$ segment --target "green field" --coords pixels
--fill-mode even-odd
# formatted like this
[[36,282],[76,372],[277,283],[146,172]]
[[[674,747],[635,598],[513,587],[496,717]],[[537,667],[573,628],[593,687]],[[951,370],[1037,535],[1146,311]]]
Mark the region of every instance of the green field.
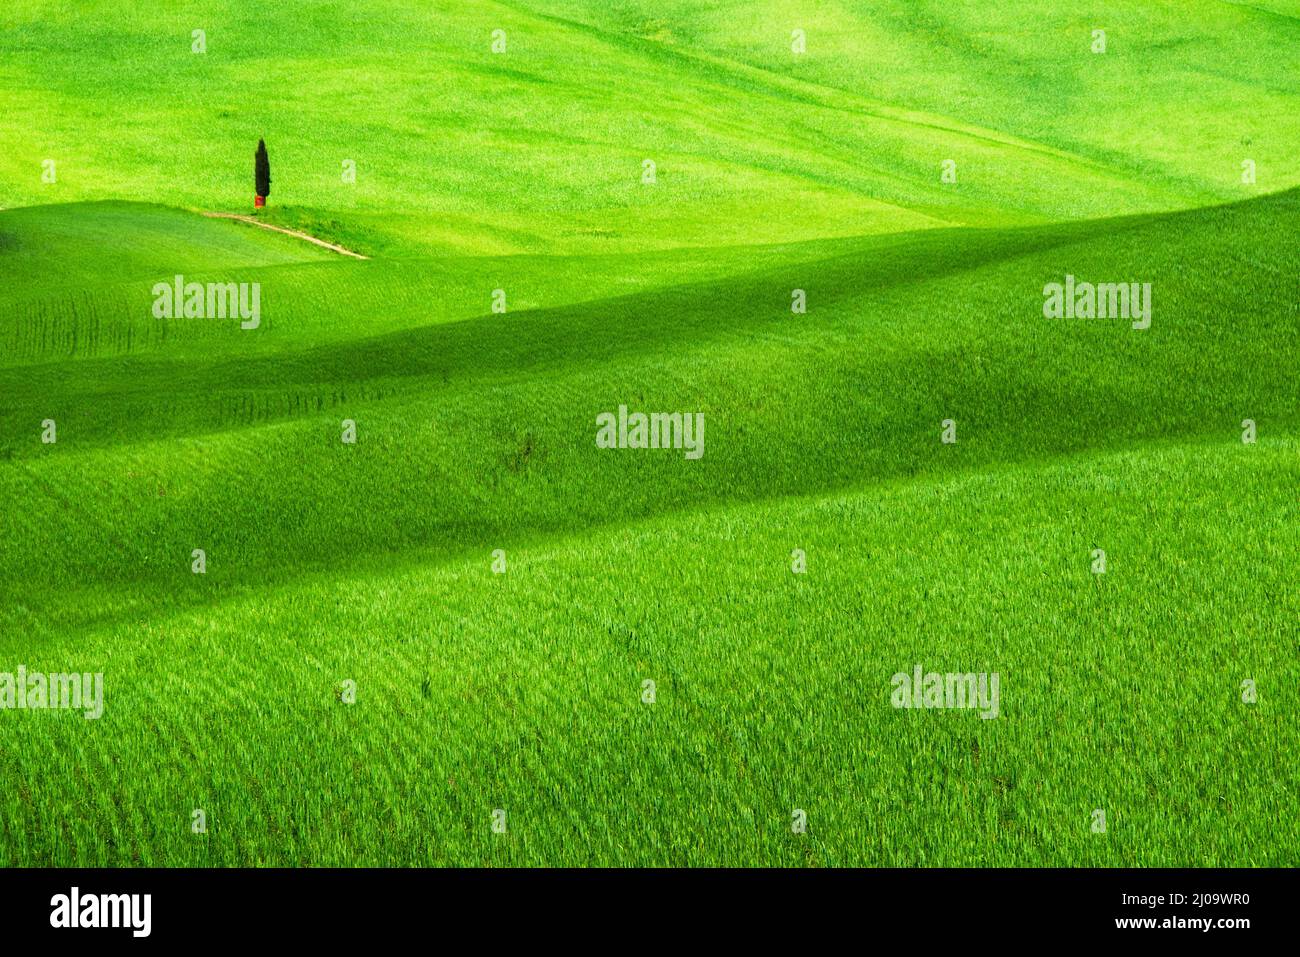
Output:
[[[103,715],[0,706],[0,865],[267,865],[1296,866],[1300,852],[1300,2],[725,2],[210,0],[153,8],[9,0],[0,24],[0,672],[103,673]],[[618,409],[704,413],[705,451],[597,447],[596,416]],[[180,273],[189,281],[261,284],[261,320],[155,318],[153,286]],[[1151,284],[1152,321],[1044,317],[1044,286],[1064,279]],[[999,713],[893,707],[891,677],[925,671],[1000,675]],[[252,213],[252,151],[265,137],[274,183],[262,220],[343,244],[368,260],[203,212]]]

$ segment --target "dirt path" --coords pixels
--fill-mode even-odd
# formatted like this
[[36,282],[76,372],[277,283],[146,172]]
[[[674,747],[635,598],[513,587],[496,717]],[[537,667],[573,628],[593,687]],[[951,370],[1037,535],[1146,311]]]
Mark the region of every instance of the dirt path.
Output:
[[370,258],[339,245],[328,242],[303,232],[274,225],[261,221],[250,215],[205,211],[201,211],[203,216],[214,218],[233,219],[278,232],[298,238],[346,256],[366,260]]

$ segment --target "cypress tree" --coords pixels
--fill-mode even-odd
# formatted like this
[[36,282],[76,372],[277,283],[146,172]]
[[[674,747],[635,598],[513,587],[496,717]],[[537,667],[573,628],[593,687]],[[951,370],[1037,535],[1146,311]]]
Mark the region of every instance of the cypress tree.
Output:
[[271,181],[269,160],[264,140],[260,139],[255,156],[255,185],[256,195],[264,198],[269,196]]

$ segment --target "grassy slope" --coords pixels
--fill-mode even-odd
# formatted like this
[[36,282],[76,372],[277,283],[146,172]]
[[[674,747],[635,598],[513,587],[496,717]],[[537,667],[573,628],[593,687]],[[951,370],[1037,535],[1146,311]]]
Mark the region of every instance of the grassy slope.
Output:
[[[111,0],[82,4],[75,21],[50,16],[45,0],[17,0],[0,13],[1,74],[12,107],[0,122],[0,206],[95,198],[137,198],[209,208],[248,208],[250,143],[265,135],[283,175],[274,180],[272,213],[376,252],[625,251],[823,238],[955,223],[1008,224],[1202,205],[1300,184],[1293,162],[1299,20],[1209,1],[1132,5],[1128,13],[1045,12],[1029,0],[997,5],[893,0],[860,14],[841,4],[767,3],[700,12],[695,4],[545,4],[565,17],[515,4],[475,2],[434,10],[404,1],[279,3],[248,18],[239,4],[183,3],[145,18],[125,18]],[[793,23],[806,23],[811,52],[796,59],[787,45]],[[1100,57],[1087,51],[1095,21],[1111,30],[1111,51]],[[1240,161],[1249,155],[1259,163],[1259,186],[1240,185]],[[940,184],[939,163],[949,157],[959,161],[959,184]],[[657,186],[639,182],[644,158],[659,162]],[[58,183],[40,183],[41,160],[58,162]],[[507,53],[490,53],[491,30],[507,30]],[[190,53],[190,33],[207,30],[208,53]],[[340,182],[343,159],[357,162],[356,185]]]
[[[1233,250],[1282,247],[1298,204],[1291,194],[1227,208],[1124,221],[990,233],[940,232],[783,252],[779,264],[703,279],[626,296],[523,313],[441,321],[307,349],[287,337],[246,355],[236,332],[212,339],[205,355],[166,343],[150,353],[22,364],[5,372],[7,393],[27,396],[11,414],[5,499],[25,502],[6,555],[8,631],[31,668],[69,658],[115,677],[114,711],[91,729],[43,717],[23,725],[17,755],[36,783],[7,807],[14,859],[264,862],[748,862],[1284,862],[1296,842],[1275,843],[1294,790],[1278,755],[1296,750],[1286,627],[1298,602],[1285,562],[1296,546],[1294,428],[1294,310],[1283,279],[1295,265],[1280,252],[1269,274]],[[1119,323],[1050,323],[1039,314],[1041,283],[1066,271],[1105,276],[1140,258],[1159,289],[1157,320],[1146,334]],[[1004,720],[900,716],[887,707],[888,676],[913,664],[1004,672]],[[598,452],[591,443],[593,415],[620,402],[707,411],[709,451],[703,460]],[[89,816],[68,816],[66,783],[34,774],[58,752],[108,758],[97,739],[135,755],[175,740],[156,777],[97,763],[87,774],[108,787]],[[282,310],[273,328],[351,319],[351,305],[326,297]],[[822,833],[803,850],[778,837],[792,802],[816,805]],[[197,849],[183,826],[186,801],[216,810],[228,832]],[[487,805],[511,807],[521,836],[489,846],[475,828]],[[1134,829],[1104,847],[1086,843],[1091,800]],[[47,408],[66,409],[59,446],[40,447],[31,425]],[[332,688],[349,676],[365,690],[354,717],[331,711]],[[1265,682],[1267,708],[1234,704],[1241,676]],[[649,712],[636,702],[641,676],[660,680],[665,698]],[[810,316],[791,317],[785,302],[795,281],[811,290]],[[1087,573],[1088,552],[1101,543],[1114,564],[1104,580]],[[1264,444],[1241,447],[1237,423],[1248,415],[1262,423]],[[960,421],[960,444],[940,446],[936,424],[947,415]],[[488,574],[488,552],[501,546],[513,564],[504,579]],[[805,580],[785,570],[794,546],[814,558]],[[357,448],[337,444],[342,416],[361,423]],[[189,549],[208,548],[208,576],[188,573]],[[1229,741],[1238,761],[1231,787],[1217,773]],[[355,755],[356,777],[336,774],[343,754]],[[1175,808],[1156,783],[1178,782]],[[334,262],[336,275],[376,265]],[[943,340],[924,334],[943,315]]]
[[[1289,169],[1295,134],[1295,97],[1300,88],[1300,3],[1232,4],[1220,1],[1129,4],[1086,2],[1051,7],[1035,2],[983,3],[976,0],[885,0],[868,4],[779,0],[722,0],[703,13],[691,0],[620,0],[598,7],[576,0],[525,0],[525,6],[586,23],[631,31],[689,56],[706,55],[780,76],[801,88],[858,102],[868,98],[890,113],[907,110],[966,123],[1081,160],[1103,164],[1116,179],[1163,185],[1187,198],[1238,196],[1241,158],[1257,160],[1261,189],[1276,190],[1296,183]],[[793,57],[788,46],[793,28],[805,30],[807,53]],[[1107,53],[1091,53],[1092,30],[1107,30]],[[1082,211],[1071,184],[1060,184],[1073,216]],[[1014,183],[1023,180],[1000,163],[993,172]]]
[[[11,860],[140,863],[494,863],[1291,864],[1299,838],[1294,821],[1296,669],[1288,623],[1299,609],[1294,585],[1296,442],[1286,438],[1255,447],[1193,444],[1013,468],[624,526],[550,544],[489,542],[467,559],[315,577],[166,615],[138,612],[82,635],[28,646],[28,666],[58,666],[71,658],[110,672],[110,711],[95,724],[71,716],[33,715],[24,722],[16,764],[23,787],[5,792],[2,836]],[[1001,719],[895,712],[887,704],[889,675],[917,661],[939,668],[1000,669],[1004,679]],[[1103,580],[1088,574],[1086,552],[1098,538],[1111,549],[1113,568]],[[213,832],[198,841],[185,828],[191,807],[207,808]],[[511,569],[501,578],[488,573],[488,544],[508,547]],[[490,808],[508,808],[512,833],[497,840],[485,826]],[[806,842],[787,833],[790,809],[806,808],[813,826]],[[331,693],[345,675],[359,681],[359,703],[347,709]],[[1261,703],[1248,709],[1236,698],[1243,675],[1261,680]],[[806,547],[812,566],[804,579],[788,573],[789,547]],[[1092,808],[1108,809],[1107,838],[1087,833]],[[659,683],[654,707],[637,702],[644,677]]]
[[[24,785],[0,796],[0,860],[16,863],[1293,863],[1297,847],[1294,616],[1296,612],[1295,192],[1193,213],[1168,211],[1295,186],[1294,21],[1205,3],[1202,19],[1158,5],[1111,20],[1112,55],[1083,56],[1093,17],[1075,11],[1014,42],[1026,5],[878,4],[869,19],[838,5],[771,4],[709,13],[659,6],[470,5],[434,18],[409,4],[300,4],[259,23],[260,46],[235,4],[128,21],[107,6],[70,24],[23,0],[6,9],[4,77],[20,109],[0,120],[0,205],[137,197],[217,209],[247,204],[245,142],[266,134],[279,167],[272,214],[378,254],[373,262],[348,262],[272,234],[140,203],[84,203],[0,211],[0,487],[9,531],[0,545],[0,661],[108,672],[105,719],[32,713],[0,730],[0,753]],[[152,321],[148,286],[174,273],[263,282],[264,327]],[[893,712],[888,676],[919,661],[938,670],[1001,670],[1004,718]],[[597,452],[593,416],[618,404],[707,412],[706,457]],[[1101,280],[1148,279],[1157,289],[1154,327],[1042,320],[1040,288],[1068,272]],[[1261,162],[1258,188],[1236,182],[1244,148]],[[359,681],[360,704],[346,709],[333,695],[343,677]],[[811,53],[789,58],[789,27],[802,23]],[[488,833],[488,810],[509,808],[511,835]],[[938,160],[958,156],[959,186],[938,183]],[[510,31],[509,59],[486,52],[494,27]],[[810,811],[808,839],[788,834],[794,806]],[[655,188],[637,181],[644,156],[662,159]],[[207,808],[213,832],[189,834],[190,808]],[[336,182],[341,157],[358,159],[357,187]],[[209,30],[207,58],[187,52],[192,27]],[[1240,678],[1260,681],[1260,704],[1239,704]],[[1258,447],[1236,440],[1243,417],[1261,423]],[[959,420],[958,446],[938,444],[939,420]],[[60,157],[58,185],[38,182],[44,156]],[[1108,808],[1108,837],[1086,831],[1095,806]],[[338,444],[342,417],[359,421],[359,445]],[[808,289],[809,315],[789,314],[790,289]],[[1095,545],[1110,553],[1110,574],[1087,573]],[[36,441],[44,417],[59,420],[59,445]],[[190,548],[208,550],[209,574],[188,573]],[[788,573],[793,547],[809,550],[808,575]],[[644,677],[659,682],[659,704],[638,703]],[[510,313],[487,312],[496,287],[509,290]],[[487,571],[496,547],[510,556],[505,577]]]

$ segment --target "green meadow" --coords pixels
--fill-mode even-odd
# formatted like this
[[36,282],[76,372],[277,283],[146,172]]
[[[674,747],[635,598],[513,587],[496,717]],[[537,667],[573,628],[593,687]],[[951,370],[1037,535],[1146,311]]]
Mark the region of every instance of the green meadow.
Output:
[[[214,0],[127,11],[121,3],[10,0],[0,12],[0,858],[8,866],[1293,866],[1300,862],[1300,165],[1300,2],[1053,3],[571,0],[433,5],[410,0]],[[620,409],[703,414],[703,451],[598,447],[597,417]],[[1066,281],[1151,284],[1149,328],[1127,318],[1047,318],[1044,288]],[[158,317],[156,285],[185,282],[259,284],[260,320]],[[924,672],[998,675],[997,710],[895,707],[894,675]],[[4,674],[102,673],[103,712],[6,705]],[[207,212],[253,214],[252,152],[265,138],[273,186],[259,221],[343,245],[365,259]]]

